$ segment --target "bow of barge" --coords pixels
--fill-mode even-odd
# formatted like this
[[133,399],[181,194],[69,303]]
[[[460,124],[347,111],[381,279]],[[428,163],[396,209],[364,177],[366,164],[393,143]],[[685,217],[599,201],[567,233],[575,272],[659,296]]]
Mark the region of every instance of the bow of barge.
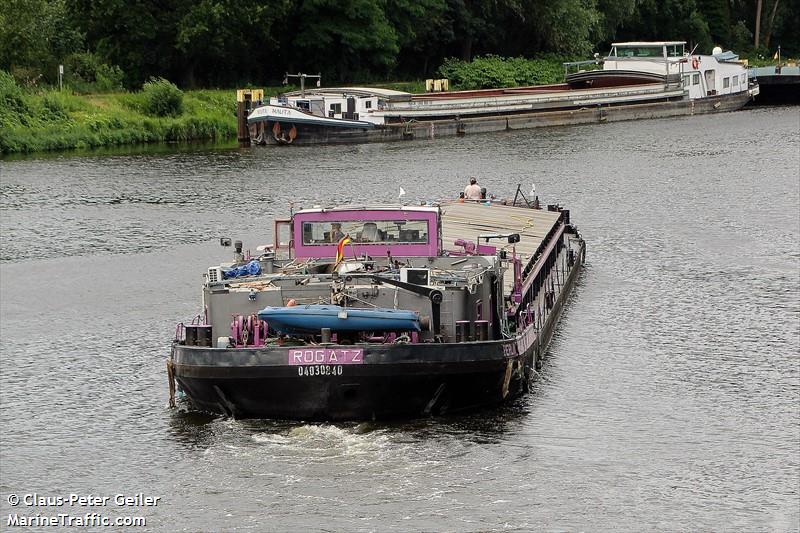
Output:
[[555,205],[540,209],[516,201],[451,203],[434,206],[382,206],[319,208],[298,211],[289,219],[275,222],[275,242],[251,257],[237,241],[234,261],[209,268],[204,276],[202,312],[191,322],[179,325],[167,365],[173,406],[175,390],[182,392],[193,409],[241,418],[274,418],[312,420],[358,420],[431,416],[501,403],[524,392],[540,364],[567,296],[585,259],[585,245],[567,210]]

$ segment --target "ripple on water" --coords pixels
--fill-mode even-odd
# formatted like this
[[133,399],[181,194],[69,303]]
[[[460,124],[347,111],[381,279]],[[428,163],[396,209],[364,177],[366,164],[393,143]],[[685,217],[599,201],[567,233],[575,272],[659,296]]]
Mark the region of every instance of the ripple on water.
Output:
[[[0,274],[2,322],[0,393],[2,492],[146,493],[163,496],[163,504],[146,512],[152,530],[339,531],[672,530],[799,530],[800,436],[800,240],[800,174],[798,108],[777,108],[711,116],[549,129],[396,144],[278,150],[256,148],[3,160],[0,184]],[[545,203],[564,202],[588,243],[588,262],[569,301],[533,392],[510,406],[464,416],[394,423],[326,424],[234,420],[168,409],[164,364],[175,324],[197,314],[202,269],[230,258],[216,243],[219,235],[243,239],[247,249],[271,240],[272,218],[315,204],[395,202],[401,185],[409,203],[456,195],[470,174],[502,197],[533,182]]]

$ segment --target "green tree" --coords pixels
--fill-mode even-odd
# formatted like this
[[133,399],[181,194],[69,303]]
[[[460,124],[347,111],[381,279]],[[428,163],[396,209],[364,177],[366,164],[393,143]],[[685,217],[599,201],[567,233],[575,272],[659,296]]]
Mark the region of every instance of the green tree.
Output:
[[616,38],[618,30],[629,22],[636,12],[637,4],[637,0],[598,0],[597,5],[599,25],[600,32],[598,36],[598,41],[610,42]]
[[[760,2],[756,0],[730,0],[731,20],[736,21],[733,27],[733,36],[739,46],[734,50],[739,52],[752,53],[754,48],[756,53],[763,55],[773,55],[780,44],[783,58],[800,55],[800,0],[764,0]],[[760,24],[757,32],[756,20],[760,12]],[[749,40],[746,44],[746,48],[741,46],[744,40],[749,35]],[[756,34],[758,34],[758,48],[755,48]]]
[[504,32],[507,28],[506,21],[524,21],[520,0],[447,0],[447,7],[446,16],[452,29],[457,56],[464,61],[470,61],[473,56],[494,51],[503,53]]
[[769,45],[772,50],[777,49],[777,45],[781,45],[783,57],[791,57],[796,58],[800,57],[800,27],[800,0],[782,0],[778,10],[773,31]]
[[601,29],[602,20],[593,0],[554,0],[549,2],[543,2],[539,7],[538,13],[533,19],[536,24],[536,31],[542,41],[541,46],[545,50],[565,55],[584,55],[590,52],[597,41],[602,39],[603,33]]
[[521,56],[531,57],[547,54],[556,54],[564,56],[585,55],[603,38],[603,17],[596,7],[594,0],[521,0],[516,9],[508,13],[500,26],[502,39],[492,51],[507,56]]
[[775,26],[775,20],[781,4],[780,0],[774,0],[770,9],[770,15],[768,19],[767,25],[764,38],[764,46],[769,49],[770,45],[770,40],[774,30]]
[[642,0],[636,12],[628,24],[619,30],[618,39],[641,40],[686,40],[691,50],[696,44],[698,53],[709,53],[713,45],[708,25],[698,10],[695,0]]
[[714,43],[726,47],[731,47],[731,33],[733,26],[731,19],[730,5],[728,0],[697,0],[698,11],[708,24],[710,36]]
[[290,70],[302,70],[308,72],[320,71],[329,79],[341,80],[362,79],[375,75],[386,76],[395,64],[399,50],[397,33],[386,17],[384,3],[370,0],[305,0],[296,4],[289,23],[290,31],[283,43],[287,65]]
[[81,49],[83,41],[81,33],[70,21],[64,0],[5,0],[3,8],[0,12],[0,68],[16,73],[32,82],[39,79],[52,83],[57,79],[57,65],[63,62],[68,55]]
[[203,0],[189,7],[177,24],[176,48],[182,53],[182,79],[185,86],[195,86],[197,81],[222,85],[247,78],[260,78],[265,70],[261,67],[269,62],[269,57],[278,52],[278,41],[276,33],[276,22],[282,21],[289,12],[290,0],[272,0],[256,4],[240,0]]
[[66,0],[73,20],[85,32],[87,44],[107,61],[120,66],[126,75],[126,84],[130,87],[137,87],[152,76],[161,76],[173,79],[180,75],[182,55],[176,44],[178,22],[193,4],[188,0]]
[[387,18],[394,28],[398,41],[399,50],[397,65],[398,70],[404,74],[428,76],[433,67],[432,63],[442,58],[436,56],[440,53],[443,45],[452,42],[454,37],[451,26],[447,24],[445,13],[447,5],[445,0],[387,0],[385,9]]

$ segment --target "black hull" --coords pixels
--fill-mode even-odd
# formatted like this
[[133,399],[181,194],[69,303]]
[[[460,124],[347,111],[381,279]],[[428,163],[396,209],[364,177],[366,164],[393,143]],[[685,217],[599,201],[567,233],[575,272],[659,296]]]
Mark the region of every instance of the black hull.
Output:
[[757,99],[753,101],[753,105],[796,105],[800,104],[800,83],[778,85],[780,84],[760,84],[760,93]]
[[241,418],[268,418],[314,420],[365,420],[420,417],[450,413],[496,404],[520,395],[530,373],[531,364],[526,365],[523,357],[505,359],[501,357],[479,361],[459,362],[457,356],[440,358],[435,362],[404,362],[355,365],[341,365],[341,375],[300,376],[297,372],[336,372],[331,365],[300,367],[277,366],[237,367],[205,367],[179,364],[191,356],[185,352],[199,349],[176,346],[175,373],[177,383],[199,410]]

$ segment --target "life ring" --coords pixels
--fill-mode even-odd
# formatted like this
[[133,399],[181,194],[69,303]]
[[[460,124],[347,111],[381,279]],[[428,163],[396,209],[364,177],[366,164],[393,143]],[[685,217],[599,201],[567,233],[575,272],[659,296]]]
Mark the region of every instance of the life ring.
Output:
[[692,68],[696,70],[699,68],[699,61],[697,58],[693,58],[692,61]]

